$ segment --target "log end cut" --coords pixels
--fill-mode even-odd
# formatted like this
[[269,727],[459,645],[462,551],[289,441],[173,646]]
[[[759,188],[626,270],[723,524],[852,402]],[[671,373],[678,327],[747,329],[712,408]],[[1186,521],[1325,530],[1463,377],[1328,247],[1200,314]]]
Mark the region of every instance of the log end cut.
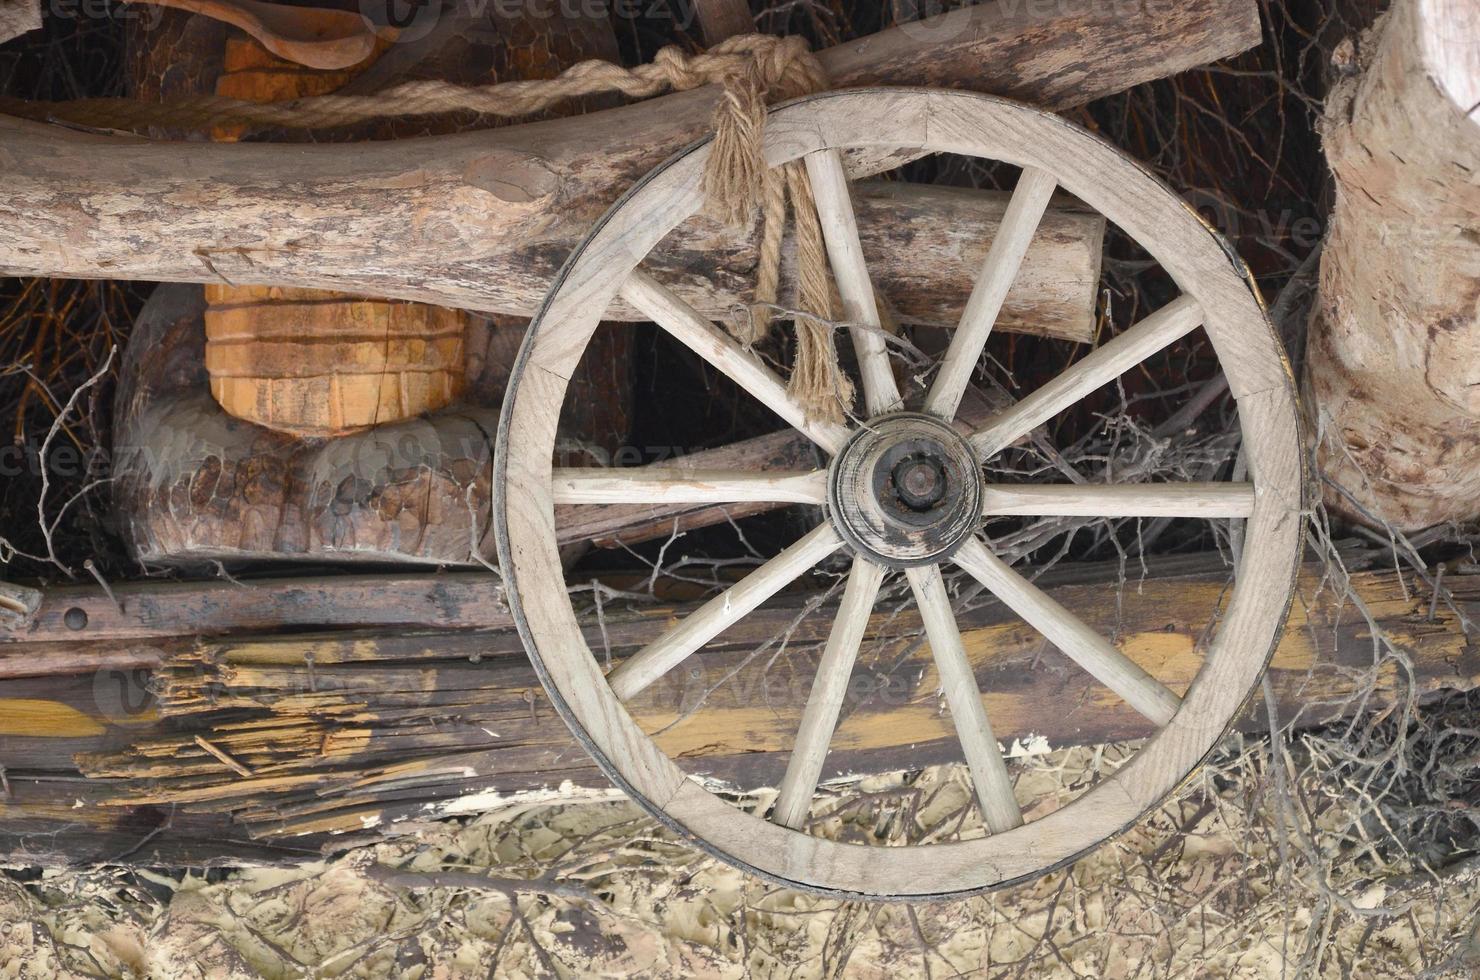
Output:
[[260,287],[207,286],[205,355],[212,396],[232,416],[300,436],[330,436],[413,417],[451,405],[461,393],[464,374],[464,339],[468,318],[461,311],[418,303],[357,298],[313,290]]

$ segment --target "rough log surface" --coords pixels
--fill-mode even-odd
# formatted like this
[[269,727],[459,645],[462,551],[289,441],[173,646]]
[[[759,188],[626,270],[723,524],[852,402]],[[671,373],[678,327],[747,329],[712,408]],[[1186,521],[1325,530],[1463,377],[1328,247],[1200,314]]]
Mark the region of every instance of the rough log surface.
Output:
[[[706,131],[717,92],[706,88],[571,120],[554,120],[444,137],[352,146],[166,145],[76,133],[16,120],[0,121],[0,269],[17,274],[286,285],[346,290],[503,313],[531,313],[566,253],[617,196],[652,167]],[[1062,109],[1243,50],[1260,39],[1256,5],[1248,0],[1197,0],[1189,3],[1049,5],[1000,0],[902,26],[821,53],[836,84],[964,85]],[[716,315],[712,300],[679,284],[680,294]],[[892,298],[892,283],[880,276],[880,288]]]
[[[199,286],[166,283],[154,292],[136,321],[120,372],[115,418],[113,498],[122,536],[139,559],[158,564],[247,559],[355,562],[392,561],[475,566],[494,550],[487,535],[493,439],[504,384],[524,324],[489,322],[476,342],[484,357],[471,366],[468,401],[441,412],[330,439],[301,439],[228,416],[211,397],[204,359],[203,300]],[[572,382],[576,387],[563,427],[581,443],[614,449],[628,429],[630,382],[626,377],[627,329],[601,328]],[[633,515],[596,507],[590,518],[607,528],[622,528]],[[565,534],[570,542],[590,539],[582,523]]]
[[[298,436],[324,437],[422,415],[449,406],[461,392],[464,379],[464,340],[470,314],[443,306],[368,298],[326,291],[216,283],[207,285],[205,364],[211,376],[211,395],[230,415]],[[268,102],[332,93],[374,64],[379,50],[352,68],[336,71],[313,71],[270,54],[254,38],[228,37],[221,72],[213,87],[216,94],[249,101]],[[211,133],[217,141],[235,141],[241,128]]]
[[[313,291],[314,302],[280,303],[303,295],[290,287],[206,286],[214,305],[203,313],[196,287],[168,285],[157,290],[135,326],[120,380],[115,417],[115,500],[125,533],[139,558],[159,563],[238,558],[475,563],[487,508],[492,424],[525,323],[394,301],[356,300]],[[351,312],[359,330],[386,330],[400,314],[440,320],[448,358],[443,376],[470,387],[463,405],[328,441],[301,440],[310,411],[303,398],[330,407],[335,399],[299,390],[286,406],[294,424],[289,438],[249,422],[284,422],[252,396],[229,417],[211,401],[225,393],[222,378],[205,376],[220,367],[221,335],[298,335],[309,316],[336,331]],[[549,75],[581,57],[614,57],[616,43],[609,23],[576,15],[544,18],[498,13],[479,29],[399,46],[356,78],[427,73],[469,82],[478,70]],[[165,34],[170,58],[148,57],[148,36],[135,42],[135,83],[145,95],[172,78],[177,92],[187,83],[205,91],[218,86],[211,73],[230,68],[234,95],[311,78],[333,88],[344,76],[298,73],[285,82],[279,65],[258,48],[236,44],[224,64],[215,56],[221,37]],[[626,332],[601,331],[577,380],[578,395],[562,426],[575,443],[613,450],[623,442],[630,425],[631,390]],[[273,366],[274,373],[295,373],[312,361],[300,351],[294,364]],[[355,135],[393,137],[397,126],[387,123]],[[252,305],[221,307],[223,293]],[[329,390],[344,393],[347,379],[335,375]],[[388,348],[374,344],[373,357],[382,357]]]
[[[512,630],[386,628],[273,635],[251,632],[256,597],[234,598],[216,584],[176,587],[166,606],[201,609],[200,622],[243,623],[247,631],[225,636],[0,645],[0,763],[6,766],[10,794],[0,798],[0,857],[15,863],[294,861],[374,834],[399,834],[439,815],[470,813],[514,799],[571,799],[610,795],[605,782],[554,715]],[[694,668],[639,699],[634,711],[692,771],[747,785],[768,785],[781,774],[805,690],[833,616],[803,592],[772,603],[701,652]],[[1149,735],[1146,721],[1106,693],[998,606],[989,603],[959,611],[967,651],[1005,743],[1084,744]],[[826,776],[954,760],[957,751],[913,611],[894,616],[881,609],[869,628],[868,656],[859,664]],[[1185,685],[1199,665],[1208,615],[1225,597],[1228,573],[1214,558],[1166,560],[1114,602],[1115,568],[1087,565],[1056,570],[1052,595],[1175,688]],[[1391,658],[1375,657],[1371,626],[1314,565],[1308,567],[1270,675],[1282,719],[1315,725],[1350,709],[1345,698],[1375,683],[1368,710],[1407,696],[1408,675]],[[1354,574],[1352,587],[1382,632],[1412,659],[1418,696],[1480,682],[1480,656],[1466,637],[1460,616],[1480,616],[1480,576],[1447,576],[1453,606],[1413,591],[1389,571]],[[608,605],[601,623],[588,616],[588,641],[617,660],[638,649],[693,606],[683,604],[630,610]],[[384,582],[379,594],[418,610],[417,619],[464,623],[466,605],[428,603],[426,582],[404,577]],[[458,581],[462,599],[491,609],[497,593],[491,576],[443,577]],[[135,618],[109,629],[157,628],[134,593],[122,597]],[[12,661],[51,663],[54,676],[4,677]],[[94,650],[153,656],[130,666],[99,664]],[[751,656],[757,644],[789,628],[788,648]],[[1254,731],[1268,722],[1261,709],[1240,723]],[[46,611],[76,598],[58,594],[42,601]],[[340,601],[326,593],[300,607]],[[680,719],[703,695],[706,709]],[[358,579],[344,599],[369,585]]]
[[[488,354],[471,372],[480,404],[328,441],[289,438],[227,416],[208,397],[201,357],[200,298],[196,287],[171,283],[156,290],[138,320],[121,372],[116,416],[114,497],[123,532],[137,556],[159,563],[238,559],[404,560],[469,567],[492,553],[486,523],[491,485],[488,477],[494,416],[523,325],[489,323],[490,333],[476,343]],[[616,547],[746,517],[779,506],[770,502],[726,505],[634,504],[559,507],[556,524],[562,543]],[[573,381],[581,390],[567,402],[567,430],[597,434],[608,441],[627,424],[610,395],[627,381],[610,375],[623,364],[625,325],[602,326]],[[813,468],[826,465],[809,439],[792,429],[678,457],[668,465],[695,468],[752,470]],[[961,405],[959,423],[979,423],[993,408],[973,387]],[[589,465],[579,452],[569,465]]]
[[302,437],[337,436],[378,424],[387,424],[436,411],[453,403],[463,390],[468,313],[444,307],[396,300],[371,299],[326,291],[277,287],[216,285],[204,287],[210,304],[205,313],[205,361],[213,397],[232,416]]
[[42,25],[40,0],[0,0],[0,44],[33,30],[39,29]]
[[124,537],[141,561],[160,562],[254,557],[475,562],[483,521],[472,508],[489,497],[496,409],[470,406],[334,439],[304,440],[228,416],[211,397],[204,359],[204,300],[199,286],[169,285],[158,288],[137,320],[121,370],[114,436],[114,502]]
[[1340,80],[1327,99],[1322,135],[1337,187],[1331,229],[1321,260],[1320,303],[1311,325],[1306,380],[1318,417],[1320,466],[1352,496],[1326,487],[1327,503],[1343,514],[1370,524],[1382,518],[1405,530],[1480,516],[1480,151],[1480,5],[1472,0],[1401,0],[1361,39],[1357,52],[1365,70]]

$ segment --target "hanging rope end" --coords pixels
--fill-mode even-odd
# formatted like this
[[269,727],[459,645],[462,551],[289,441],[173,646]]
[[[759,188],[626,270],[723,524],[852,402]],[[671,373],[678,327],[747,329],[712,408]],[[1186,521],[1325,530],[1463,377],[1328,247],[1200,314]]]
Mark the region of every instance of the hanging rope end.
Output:
[[854,399],[854,386],[839,364],[831,330],[825,325],[810,323],[804,325],[799,322],[797,354],[787,389],[802,407],[807,418],[812,421],[845,422],[845,408],[851,406]]

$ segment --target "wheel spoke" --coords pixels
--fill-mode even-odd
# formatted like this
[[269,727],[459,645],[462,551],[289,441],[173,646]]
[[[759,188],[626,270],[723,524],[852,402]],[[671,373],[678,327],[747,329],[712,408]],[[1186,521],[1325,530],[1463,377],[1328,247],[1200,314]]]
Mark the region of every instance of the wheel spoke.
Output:
[[773,815],[774,823],[795,829],[800,827],[808,813],[850,681],[855,659],[884,576],[884,568],[856,556],[803,713],[785,775],[782,779]]
[[850,329],[860,369],[867,412],[872,416],[899,409],[903,403],[889,361],[887,346],[879,330],[881,321],[873,288],[863,256],[847,179],[840,151],[829,148],[806,155],[805,161],[830,262],[844,306],[844,318],[858,325]]
[[980,582],[1025,621],[1098,680],[1159,727],[1168,724],[1180,706],[1180,698],[1065,608],[1013,570],[976,538],[967,541],[954,557],[956,564]]
[[638,503],[665,504],[767,502],[824,503],[826,495],[826,470],[761,472],[730,470],[691,470],[668,466],[643,466],[626,468],[556,468],[553,473],[553,491],[555,504],[609,504]]
[[772,371],[681,298],[639,269],[634,269],[620,289],[621,296],[634,307],[704,359],[829,453],[836,453],[847,440],[848,430],[840,424],[808,419],[804,408],[787,390],[785,383]]
[[741,581],[694,611],[677,626],[624,662],[606,676],[618,699],[627,700],[639,693],[720,633],[841,546],[843,542],[829,524],[823,524],[806,535],[774,558],[755,569]]
[[1091,353],[1012,407],[996,415],[971,437],[972,444],[982,459],[990,457],[1091,392],[1113,380],[1136,364],[1194,330],[1203,322],[1203,311],[1192,297],[1185,295],[1163,307]]
[[976,680],[965,650],[938,565],[908,568],[907,573],[923,621],[950,712],[969,767],[986,826],[993,833],[1000,833],[1022,825],[1023,821],[1006,765],[990,725]]
[[1056,180],[1045,171],[1030,167],[1024,169],[1010,200],[997,234],[994,238],[925,404],[926,411],[948,420],[954,418],[972,373],[983,351],[1010,287],[1015,278],[1056,186]]
[[1044,516],[1246,518],[1252,514],[1255,498],[1254,485],[1246,482],[1193,482],[1169,484],[1055,485],[988,486],[983,497],[984,517],[1019,515]]

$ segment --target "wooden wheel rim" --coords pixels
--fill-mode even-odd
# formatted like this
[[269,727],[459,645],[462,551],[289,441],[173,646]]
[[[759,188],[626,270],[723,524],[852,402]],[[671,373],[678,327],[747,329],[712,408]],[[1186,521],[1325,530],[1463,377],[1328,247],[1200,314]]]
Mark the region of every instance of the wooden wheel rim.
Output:
[[975,840],[906,847],[874,847],[815,838],[737,809],[687,777],[636,724],[608,683],[583,636],[567,595],[556,543],[552,482],[555,430],[569,377],[609,303],[657,241],[702,206],[700,179],[709,148],[702,142],[656,169],[613,206],[563,267],[526,337],[508,385],[495,462],[495,533],[513,615],[552,702],[599,765],[633,799],[683,836],[728,862],[792,887],[862,898],[944,897],[1004,886],[1062,865],[1128,827],[1192,772],[1224,733],[1269,660],[1288,611],[1301,546],[1304,474],[1294,383],[1277,336],[1230,249],[1170,189],[1118,150],[1057,116],[1002,99],[962,92],[892,89],[827,93],[773,110],[766,133],[766,158],[771,166],[823,150],[912,147],[987,158],[1044,171],[1139,242],[1197,305],[1238,404],[1244,448],[1255,488],[1240,564],[1236,585],[1206,659],[1173,718],[1120,770],[1062,808],[1022,826]]

